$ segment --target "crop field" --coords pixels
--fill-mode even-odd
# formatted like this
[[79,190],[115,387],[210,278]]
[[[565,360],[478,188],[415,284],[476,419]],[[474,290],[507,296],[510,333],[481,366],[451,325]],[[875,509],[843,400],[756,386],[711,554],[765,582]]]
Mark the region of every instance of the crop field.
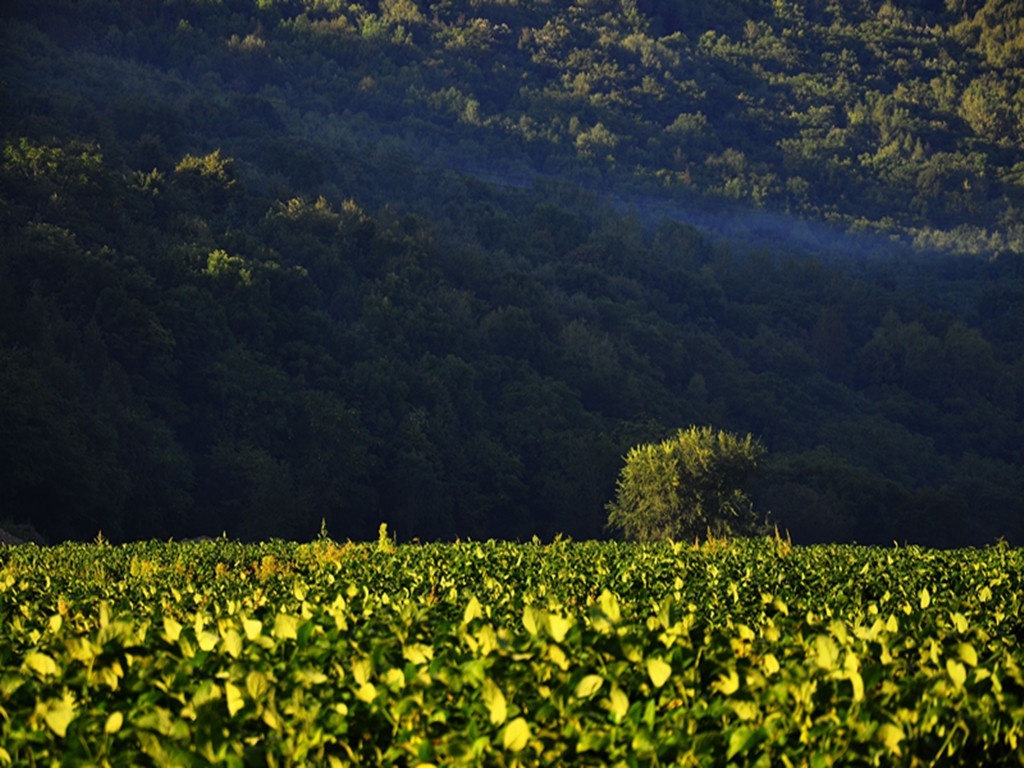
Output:
[[378,543],[240,543],[229,541],[0,547],[0,766],[570,765],[817,766],[839,765],[936,766],[1024,765],[1024,552],[1003,546],[958,551],[840,546],[794,547],[776,538],[695,544],[639,545],[603,542],[394,544],[383,538]]

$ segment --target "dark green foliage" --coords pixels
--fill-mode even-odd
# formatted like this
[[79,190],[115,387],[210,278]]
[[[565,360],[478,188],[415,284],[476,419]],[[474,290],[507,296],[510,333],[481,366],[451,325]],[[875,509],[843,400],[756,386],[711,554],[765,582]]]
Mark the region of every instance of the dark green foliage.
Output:
[[622,451],[681,423],[716,423],[762,436],[772,454],[756,492],[796,539],[923,540],[944,546],[1023,536],[1024,344],[1020,72],[1012,3],[770,5],[554,4],[128,3],[104,0],[81,4],[44,1],[3,6],[0,233],[0,477],[5,513],[55,539],[232,533],[254,538],[311,535],[322,518],[341,536],[370,539],[386,517],[400,537],[599,535]]

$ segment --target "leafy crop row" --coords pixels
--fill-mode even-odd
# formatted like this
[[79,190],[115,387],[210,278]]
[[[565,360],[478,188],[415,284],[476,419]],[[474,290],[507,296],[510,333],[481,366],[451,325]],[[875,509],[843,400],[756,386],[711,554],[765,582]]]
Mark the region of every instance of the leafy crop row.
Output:
[[795,548],[769,539],[725,544],[469,543],[406,546],[217,542],[0,548],[0,765],[609,765],[1024,765],[1024,622],[1020,619],[1024,552],[1003,547],[964,551],[839,547]]

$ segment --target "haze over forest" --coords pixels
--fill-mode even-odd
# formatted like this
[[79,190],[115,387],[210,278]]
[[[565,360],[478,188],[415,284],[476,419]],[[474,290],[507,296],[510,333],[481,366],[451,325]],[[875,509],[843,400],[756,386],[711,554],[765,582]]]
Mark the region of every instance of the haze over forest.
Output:
[[323,524],[336,540],[374,538],[382,520],[400,539],[602,537],[622,458],[630,447],[699,423],[757,436],[770,451],[753,496],[757,507],[797,541],[919,542],[942,547],[1024,542],[1024,2],[1020,0],[717,0],[442,0],[28,0],[3,4],[0,20],[0,527],[34,529],[47,541],[215,536],[312,539]]

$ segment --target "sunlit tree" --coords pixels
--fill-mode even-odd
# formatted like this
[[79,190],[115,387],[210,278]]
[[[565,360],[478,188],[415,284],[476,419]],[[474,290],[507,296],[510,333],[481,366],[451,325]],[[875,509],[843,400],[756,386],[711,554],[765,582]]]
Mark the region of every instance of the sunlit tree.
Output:
[[615,499],[606,506],[609,512],[608,527],[622,531],[627,538],[643,542],[666,539],[687,539],[711,535],[750,534],[763,527],[744,488],[744,484],[753,476],[765,451],[764,446],[749,434],[744,437],[709,427],[691,427],[660,443],[638,445],[629,451],[619,477]]

